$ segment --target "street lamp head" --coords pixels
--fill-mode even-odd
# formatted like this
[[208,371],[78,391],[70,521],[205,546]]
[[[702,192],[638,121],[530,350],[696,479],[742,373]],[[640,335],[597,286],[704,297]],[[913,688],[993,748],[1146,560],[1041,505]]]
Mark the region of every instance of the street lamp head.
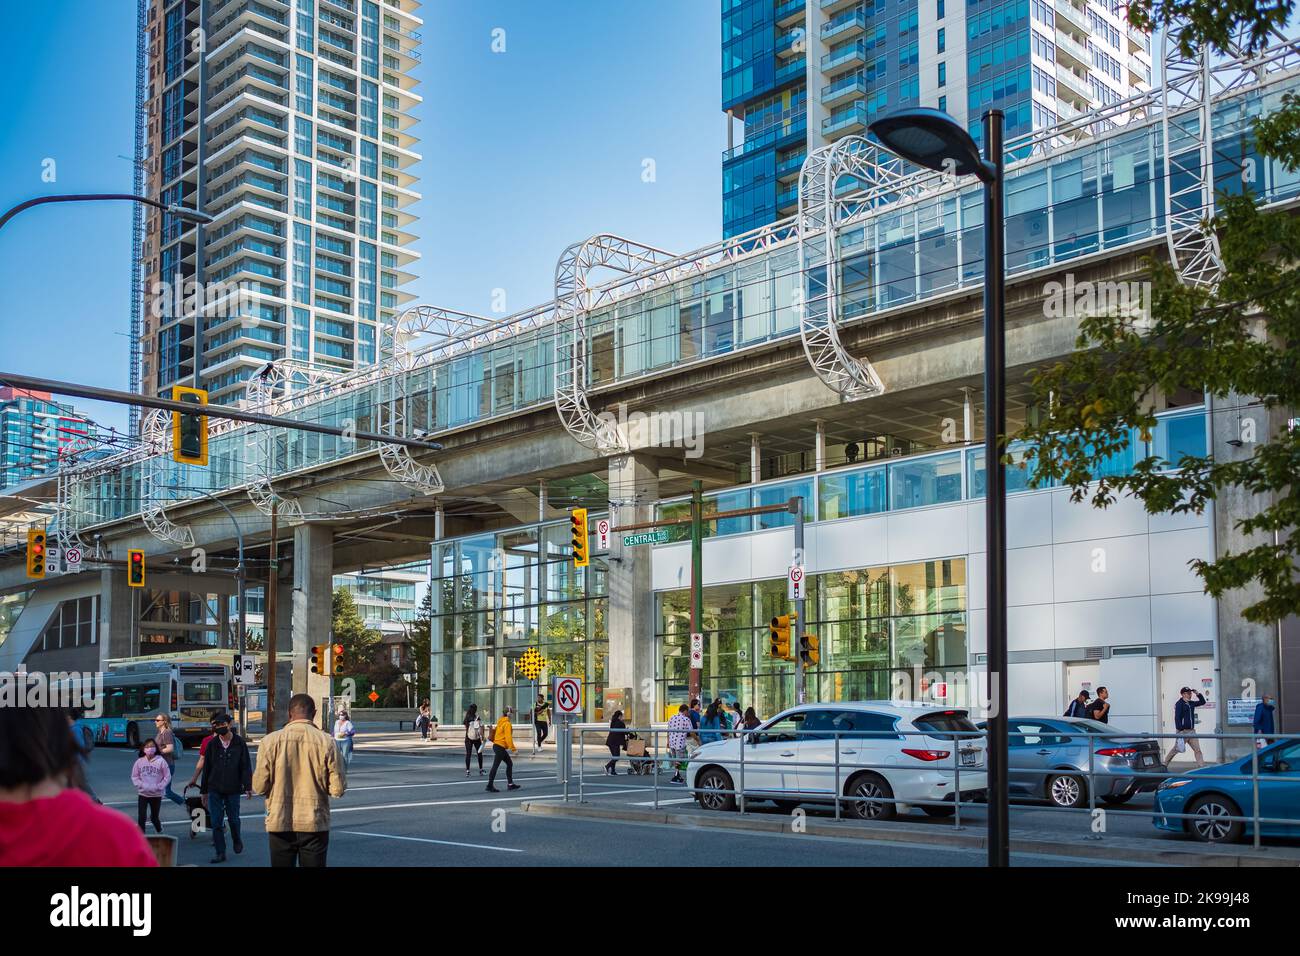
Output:
[[868,128],[886,148],[900,157],[924,168],[959,175],[974,175],[986,183],[994,178],[995,172],[991,165],[982,159],[973,138],[948,113],[932,108],[917,107],[895,111],[870,123]]
[[167,212],[178,217],[187,222],[203,225],[213,223],[215,217],[203,211],[173,203],[166,207]]

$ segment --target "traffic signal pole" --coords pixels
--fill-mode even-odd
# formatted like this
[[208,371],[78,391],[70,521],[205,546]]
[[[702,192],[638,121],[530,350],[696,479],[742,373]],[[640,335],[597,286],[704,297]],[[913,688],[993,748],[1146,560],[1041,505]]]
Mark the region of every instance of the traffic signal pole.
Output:
[[[703,504],[702,497],[702,481],[697,479],[692,481],[691,518],[691,603],[690,626],[691,634],[702,633],[703,604],[702,515]],[[691,665],[689,682],[689,695],[691,699],[699,699],[702,687],[702,669]]]
[[[794,513],[794,563],[803,566],[804,550],[804,499],[800,496],[792,499],[792,503],[796,503]],[[806,704],[806,673],[803,660],[803,655],[799,649],[803,642],[792,634],[795,645],[795,666],[796,704]],[[806,584],[801,580],[799,588],[799,596],[795,601],[796,621],[795,636],[804,625],[807,619],[805,613],[805,602]]]

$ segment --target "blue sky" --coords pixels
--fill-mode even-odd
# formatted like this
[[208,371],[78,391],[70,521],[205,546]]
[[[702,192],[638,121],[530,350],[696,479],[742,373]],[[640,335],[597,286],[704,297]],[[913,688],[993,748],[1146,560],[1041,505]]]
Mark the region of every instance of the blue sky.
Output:
[[[597,232],[613,232],[678,252],[698,247],[721,237],[721,154],[726,125],[720,109],[720,18],[717,0],[428,0],[418,14],[425,20],[420,78],[421,193],[416,292],[419,301],[491,315],[494,289],[504,289],[509,312],[550,299],[556,258],[567,244]],[[131,0],[53,0],[42,4],[8,4],[5,55],[1,58],[0,209],[40,194],[131,191],[136,3]],[[130,241],[130,207],[126,204],[71,204],[27,210],[0,231],[0,369],[118,388],[128,388]],[[77,401],[102,423],[125,427],[125,409]],[[505,53],[493,52],[493,30],[504,30]],[[646,159],[654,162],[654,182],[642,179]],[[43,180],[47,160],[54,160],[55,182]]]

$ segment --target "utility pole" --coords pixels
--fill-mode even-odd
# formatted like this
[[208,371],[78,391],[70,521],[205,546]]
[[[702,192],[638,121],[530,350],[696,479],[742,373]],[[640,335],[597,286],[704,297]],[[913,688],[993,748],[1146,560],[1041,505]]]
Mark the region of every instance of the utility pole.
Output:
[[274,731],[276,677],[277,613],[278,565],[277,559],[278,501],[273,500],[271,512],[269,569],[266,587],[264,625],[264,641],[267,651],[266,733]]

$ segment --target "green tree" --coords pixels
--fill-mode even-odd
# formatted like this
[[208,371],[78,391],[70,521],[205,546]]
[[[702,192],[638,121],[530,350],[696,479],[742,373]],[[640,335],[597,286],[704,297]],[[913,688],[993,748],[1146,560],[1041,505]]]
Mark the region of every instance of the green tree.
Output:
[[362,697],[369,692],[368,682],[363,685],[363,679],[368,681],[377,664],[375,657],[381,638],[379,632],[367,627],[350,592],[343,588],[335,588],[332,598],[333,641],[344,647],[345,675],[358,678],[358,692]]
[[433,611],[432,606],[432,587],[426,591],[414,619],[409,626],[409,647],[417,677],[416,695],[420,701],[430,698],[431,635]]
[[[1074,354],[1033,376],[1034,397],[1045,413],[1016,436],[1034,445],[1028,454],[1036,486],[1055,481],[1072,488],[1073,499],[1105,508],[1124,492],[1138,497],[1149,512],[1199,512],[1224,493],[1253,497],[1260,507],[1235,523],[1246,546],[1192,565],[1211,596],[1255,584],[1259,586],[1244,614],[1252,622],[1269,622],[1300,611],[1299,536],[1292,534],[1300,517],[1300,431],[1260,429],[1257,441],[1233,456],[1187,455],[1172,463],[1153,455],[1143,458],[1128,475],[1097,477],[1106,458],[1127,449],[1134,439],[1147,440],[1156,426],[1153,399],[1187,389],[1256,404],[1280,421],[1284,410],[1300,407],[1300,220],[1289,212],[1264,210],[1248,189],[1244,196],[1220,195],[1217,214],[1206,226],[1217,231],[1224,267],[1216,288],[1183,284],[1168,262],[1149,261],[1152,292],[1148,316],[1090,315],[1081,321]],[[1185,56],[1207,50],[1229,57],[1234,46],[1256,51],[1291,15],[1293,2],[1237,0],[1208,4],[1200,0],[1134,0],[1128,14],[1135,27],[1167,29]],[[1300,99],[1287,97],[1280,108],[1254,122],[1254,137],[1259,153],[1300,169]]]

